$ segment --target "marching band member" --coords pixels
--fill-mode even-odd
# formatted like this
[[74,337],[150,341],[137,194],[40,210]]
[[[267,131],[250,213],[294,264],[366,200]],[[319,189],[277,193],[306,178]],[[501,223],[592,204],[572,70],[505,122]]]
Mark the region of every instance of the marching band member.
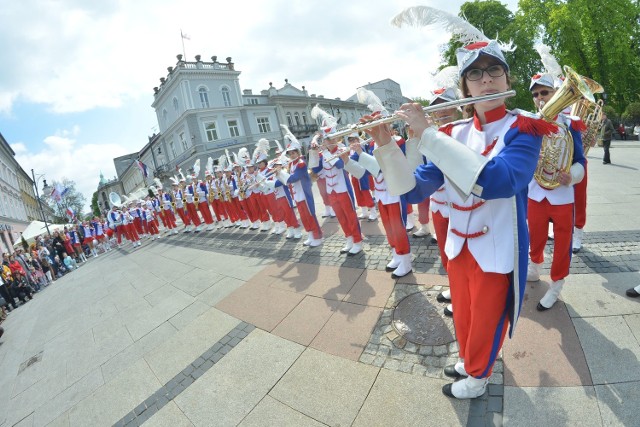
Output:
[[196,190],[199,198],[198,209],[202,215],[205,224],[207,225],[205,231],[212,231],[215,227],[213,217],[209,205],[209,186],[206,180],[211,176],[211,172],[207,169],[205,171],[205,181],[198,180],[196,186]]
[[[323,168],[316,173],[312,171],[311,173],[315,176],[315,182],[317,186],[325,207],[325,213],[321,216],[324,218],[330,217],[335,218],[336,216],[335,212],[331,206],[331,201],[329,197],[327,192],[326,179],[326,173]],[[321,137],[321,133],[316,133],[313,138],[310,144],[310,150],[319,150],[319,144],[318,142]]]
[[133,217],[128,209],[124,209],[122,212],[122,223],[125,229],[126,235],[129,241],[131,241],[133,248],[141,246],[140,237],[134,224],[133,223]]
[[219,217],[219,223],[222,219],[222,225],[227,228],[233,227],[236,220],[232,218],[232,208],[230,205],[227,195],[224,172],[226,159],[226,156],[222,155],[219,160],[218,164],[215,168],[215,177],[212,181],[212,191],[214,191],[214,202],[217,206],[214,210]]
[[232,170],[232,166],[230,163],[224,171],[223,184],[225,188],[225,196],[228,202],[227,209],[231,216],[233,223],[237,225],[240,229],[245,229],[249,227],[249,219],[238,199],[239,194],[238,185]]
[[177,177],[175,178],[171,177],[172,183],[173,203],[175,203],[175,209],[182,221],[184,225],[184,232],[187,233],[192,231],[191,221],[188,213],[185,208],[184,203],[185,199],[184,190],[184,178],[178,181]]
[[[466,378],[443,387],[443,394],[460,399],[479,397],[484,393],[497,355],[502,345],[509,323],[512,335],[520,310],[526,284],[528,233],[526,224],[527,188],[536,166],[543,135],[556,130],[555,126],[528,114],[506,110],[503,98],[473,103],[468,108],[472,118],[451,123],[437,131],[426,117],[420,104],[404,104],[396,115],[410,125],[420,138],[419,149],[429,160],[428,164],[419,166],[415,173],[410,173],[408,160],[393,140],[388,126],[378,126],[368,131],[380,146],[374,153],[384,173],[391,194],[403,194],[409,203],[420,202],[433,193],[443,184],[450,204],[449,226],[445,250],[448,257],[448,269],[452,298],[456,305],[453,315],[461,361],[444,369],[445,375]],[[509,69],[498,41],[487,39],[478,29],[465,22],[466,30],[457,29],[456,37],[470,43],[456,51],[463,96],[474,97],[505,92],[510,88]],[[394,19],[397,25],[416,23],[416,10],[433,11],[430,7],[408,8]],[[460,18],[436,10],[439,22],[460,22]]]
[[109,224],[109,228],[114,231],[115,231],[117,240],[117,245],[120,246],[121,242],[122,234],[126,234],[125,230],[123,226],[123,220],[121,211],[118,209],[116,209],[116,206],[112,205],[108,214],[107,217]]
[[98,243],[102,248],[104,252],[111,250],[108,244],[108,240],[100,217],[95,216],[91,222],[91,226],[93,227],[95,237]]
[[387,240],[392,249],[392,260],[386,265],[386,271],[392,272],[391,278],[396,279],[402,277],[412,272],[412,257],[409,240],[405,227],[407,212],[406,201],[397,195],[391,195],[387,190],[384,175],[381,171],[378,163],[374,157],[363,151],[359,138],[349,138],[355,141],[351,145],[357,156],[349,156],[349,152],[345,152],[341,157],[345,164],[344,168],[355,177],[360,178],[364,175],[364,169],[368,170],[374,178],[374,191]]
[[[95,237],[95,233],[94,229],[91,224],[87,221],[83,221],[82,225],[84,238],[82,244],[89,246],[90,252],[94,258],[98,256],[96,249],[94,247],[93,242]],[[83,252],[84,255],[84,251]]]
[[[373,198],[371,194],[371,189],[372,175],[369,171],[365,169],[365,173],[359,178],[351,174],[350,178],[357,206],[361,208],[361,214],[357,216],[360,220],[366,218],[370,221],[374,221],[377,220],[378,216]],[[346,137],[348,147],[355,147],[353,144],[360,144],[364,143],[356,131]],[[360,149],[356,150],[352,148],[350,154],[349,158],[357,162],[359,157],[359,154],[363,152],[362,147]]]
[[175,216],[173,210],[172,206],[173,202],[171,192],[164,192],[162,186],[157,187],[159,197],[161,202],[162,214],[161,218],[166,229],[169,230],[169,234],[178,234]]
[[201,231],[203,227],[202,223],[199,217],[196,205],[195,198],[197,197],[196,182],[196,178],[195,174],[193,175],[189,175],[186,177],[187,185],[184,192],[184,195],[186,199],[186,209],[188,213],[190,219],[192,223],[195,228],[193,231],[197,233]]
[[82,248],[82,242],[76,225],[74,225],[69,232],[69,238],[75,254],[78,259],[78,262],[82,261],[86,263],[87,259]]
[[240,211],[244,214],[244,219],[240,228],[249,228],[254,230],[259,228],[257,216],[247,198],[247,189],[250,184],[249,179],[244,170],[243,166],[239,163],[239,159],[237,159],[233,166],[234,174],[234,198]]
[[[527,281],[539,281],[547,239],[549,222],[553,223],[554,243],[553,257],[550,274],[552,282],[548,290],[536,307],[540,312],[551,308],[558,298],[564,283],[564,279],[569,273],[572,249],[571,240],[573,230],[574,200],[574,186],[584,178],[584,157],[583,153],[581,131],[586,129],[582,121],[576,117],[566,116],[562,113],[554,119],[560,126],[556,134],[551,136],[548,144],[543,139],[543,150],[541,154],[538,169],[543,176],[536,175],[529,185],[528,204],[528,219],[530,238],[530,262],[528,268]],[[573,156],[569,173],[558,171],[556,181],[552,186],[547,182],[555,179],[551,177],[556,170],[548,171],[548,158],[544,156],[546,146],[552,148],[552,139],[560,139],[565,144],[573,144]],[[536,108],[541,109],[555,94],[555,78],[551,73],[535,74],[531,79],[530,88]],[[552,168],[558,168],[555,163]]]
[[136,201],[135,206],[130,207],[129,212],[133,219],[133,224],[136,229],[137,232],[140,236],[144,237],[144,236],[146,232],[143,228],[143,227],[140,215],[141,213],[138,204],[140,203]]
[[[332,207],[336,213],[339,223],[345,235],[346,240],[345,247],[340,251],[349,255],[355,255],[362,251],[362,235],[355,208],[353,193],[350,182],[344,169],[344,163],[337,153],[338,149],[338,142],[332,139],[325,139],[323,143],[325,147],[320,158],[317,151],[311,150],[309,154],[309,162],[312,170],[317,173],[324,168],[326,175],[326,187]],[[324,116],[321,129],[324,137],[335,131],[337,120],[317,106],[312,109],[312,117]]]
[[[276,216],[281,217],[275,212],[276,206],[276,201],[273,188],[267,187],[263,185],[267,171],[269,145],[269,141],[262,137],[256,144],[256,148],[252,156],[253,164],[257,166],[253,172],[253,183],[250,188],[253,197],[255,197],[261,217],[262,224],[261,231],[268,231],[276,222]],[[275,225],[271,233],[275,235]]]
[[157,239],[155,238],[160,238],[159,230],[156,224],[155,214],[153,209],[150,209],[145,206],[142,210],[141,219],[146,223],[146,227],[151,237],[152,242]]
[[[282,234],[285,230],[291,230],[287,238],[293,238],[295,234],[295,230],[299,230],[300,226],[294,210],[292,196],[288,185],[284,184],[276,178],[276,174],[273,174],[266,179],[265,185],[271,192],[266,195],[269,199],[272,206],[273,217],[276,224],[273,233],[278,235]],[[322,239],[313,239],[313,233],[309,233],[307,239],[304,243],[308,246],[317,247],[322,243]],[[283,166],[283,161],[279,158],[274,161],[274,168]]]
[[[314,247],[322,244],[322,233],[315,214],[315,205],[311,187],[311,182],[306,163],[301,155],[301,147],[299,141],[290,133],[285,135],[285,142],[288,141],[286,148],[286,154],[290,160],[287,173],[282,170],[283,165],[276,165],[274,170],[277,178],[283,185],[288,185],[298,210],[302,224],[309,235],[307,241],[309,246]],[[301,239],[301,234],[300,227],[294,227],[289,225],[287,232],[286,238]]]

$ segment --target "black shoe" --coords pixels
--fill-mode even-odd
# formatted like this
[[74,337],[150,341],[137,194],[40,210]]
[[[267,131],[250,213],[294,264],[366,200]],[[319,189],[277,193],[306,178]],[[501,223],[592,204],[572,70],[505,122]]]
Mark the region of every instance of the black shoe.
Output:
[[433,236],[430,240],[430,243],[433,244],[437,244],[437,239],[434,237]]
[[464,378],[468,376],[466,375],[460,374],[455,368],[455,364],[453,364],[445,367],[443,371],[446,376],[453,378]]
[[386,267],[385,270],[387,272],[391,272],[395,271],[396,268],[388,267]]
[[413,269],[405,274],[400,276],[393,273],[391,274],[391,278],[395,280],[406,276],[412,273],[413,273]]
[[453,313],[450,309],[449,311],[448,305],[447,307],[445,307],[443,311],[445,316],[449,317],[453,317]]
[[445,302],[449,302],[452,300],[445,298],[443,292],[441,292],[437,295],[436,300],[437,298],[437,302],[443,303]]
[[550,309],[551,307],[548,308],[543,306],[540,302],[539,302],[536,307],[537,310],[540,311],[545,311]]
[[640,296],[640,292],[639,294],[635,289],[636,288],[631,288],[626,291],[626,294],[627,296],[635,298]]
[[603,160],[603,164],[611,164],[610,160],[609,162],[605,161],[604,161]]
[[443,386],[442,389],[443,394],[451,398],[457,398],[453,395],[452,390],[452,385],[451,383]]
[[572,251],[573,254],[578,254],[576,253],[580,252],[581,248],[573,248]]

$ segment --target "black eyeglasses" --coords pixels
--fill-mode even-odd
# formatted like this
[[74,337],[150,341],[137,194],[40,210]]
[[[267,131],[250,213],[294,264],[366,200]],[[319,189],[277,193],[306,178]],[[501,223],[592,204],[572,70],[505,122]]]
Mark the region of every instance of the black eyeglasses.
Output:
[[538,98],[539,95],[544,97],[545,96],[549,95],[550,91],[548,90],[542,90],[538,92],[532,92],[532,97],[535,98],[533,99]]
[[492,65],[486,68],[481,68],[471,69],[466,72],[466,78],[470,81],[475,81],[480,80],[483,76],[485,71],[489,76],[494,78],[503,76],[505,74],[505,70],[503,66],[496,64],[497,65]]

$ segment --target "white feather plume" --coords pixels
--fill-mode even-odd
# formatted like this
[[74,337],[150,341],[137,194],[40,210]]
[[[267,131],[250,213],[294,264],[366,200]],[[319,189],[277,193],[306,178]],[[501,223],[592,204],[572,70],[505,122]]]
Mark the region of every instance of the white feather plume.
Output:
[[156,177],[154,178],[154,182],[156,186],[157,187],[158,187],[162,188],[163,186],[161,181]]
[[200,170],[200,159],[197,159],[195,162],[193,167],[194,173],[195,176],[198,177]]
[[224,154],[220,156],[218,160],[218,164],[219,168],[223,170],[226,168],[228,159],[227,160],[227,156]]
[[367,104],[367,106],[371,112],[381,112],[383,116],[388,116],[389,114],[387,109],[383,106],[381,101],[374,92],[363,87],[357,88],[357,98],[359,103]]
[[278,152],[285,152],[282,150],[284,150],[282,146],[279,142],[278,140],[274,140],[277,148]]
[[238,154],[238,158],[243,166],[249,163],[251,159],[251,156],[248,149],[245,147],[243,147],[239,149]]
[[[284,133],[284,137],[285,139],[289,139],[290,141],[299,143],[298,139],[295,136],[289,129],[287,125],[281,124],[280,125],[282,129],[283,127]],[[313,110],[311,114],[313,118]]]
[[206,168],[206,172],[207,170],[210,174],[212,172],[213,168],[213,159],[210,157],[208,157]]
[[562,76],[563,74],[562,68],[554,56],[551,52],[551,48],[546,45],[541,43],[535,47],[540,56],[541,61],[547,73],[552,74],[555,78]]
[[256,147],[253,153],[253,160],[256,161],[262,154],[264,157],[268,157],[269,149],[269,142],[266,138],[262,138],[256,143]]
[[466,45],[472,43],[482,41],[491,41],[481,31],[464,19],[441,10],[432,7],[424,6],[416,6],[407,8],[394,17],[391,21],[392,25],[400,27],[404,24],[416,26],[422,26],[439,25],[443,26],[445,30],[453,35],[456,40]]
[[337,119],[324,110],[317,104],[311,109],[311,117],[315,120],[320,118],[324,126],[333,127],[337,125]]
[[234,165],[241,165],[241,163],[240,163],[238,154],[235,152],[231,153],[233,154],[234,161]]
[[185,180],[185,177],[183,173],[181,168],[180,167],[178,171],[182,180]]
[[459,81],[459,75],[457,66],[447,66],[435,74],[432,79],[431,79],[434,85],[434,89],[447,88],[457,88]]

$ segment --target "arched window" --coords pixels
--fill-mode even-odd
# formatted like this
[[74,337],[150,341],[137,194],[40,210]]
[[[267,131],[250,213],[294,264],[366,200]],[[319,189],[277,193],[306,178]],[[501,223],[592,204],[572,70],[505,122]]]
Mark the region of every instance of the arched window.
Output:
[[208,90],[204,87],[200,87],[198,90],[201,104],[202,108],[209,108],[210,106],[208,96]]
[[287,111],[286,116],[289,128],[293,126],[293,122],[291,113]]
[[302,113],[302,118],[304,125],[307,125],[308,124],[306,112],[302,112],[301,115]]
[[300,124],[300,118],[299,113],[296,112],[294,115],[296,125],[299,126],[300,126],[301,122]]
[[173,100],[173,106],[176,113],[178,113],[179,109],[178,99],[174,97]]
[[229,88],[225,87],[224,86],[221,90],[221,92],[225,108],[226,107],[230,107],[231,105],[231,101],[230,97]]

